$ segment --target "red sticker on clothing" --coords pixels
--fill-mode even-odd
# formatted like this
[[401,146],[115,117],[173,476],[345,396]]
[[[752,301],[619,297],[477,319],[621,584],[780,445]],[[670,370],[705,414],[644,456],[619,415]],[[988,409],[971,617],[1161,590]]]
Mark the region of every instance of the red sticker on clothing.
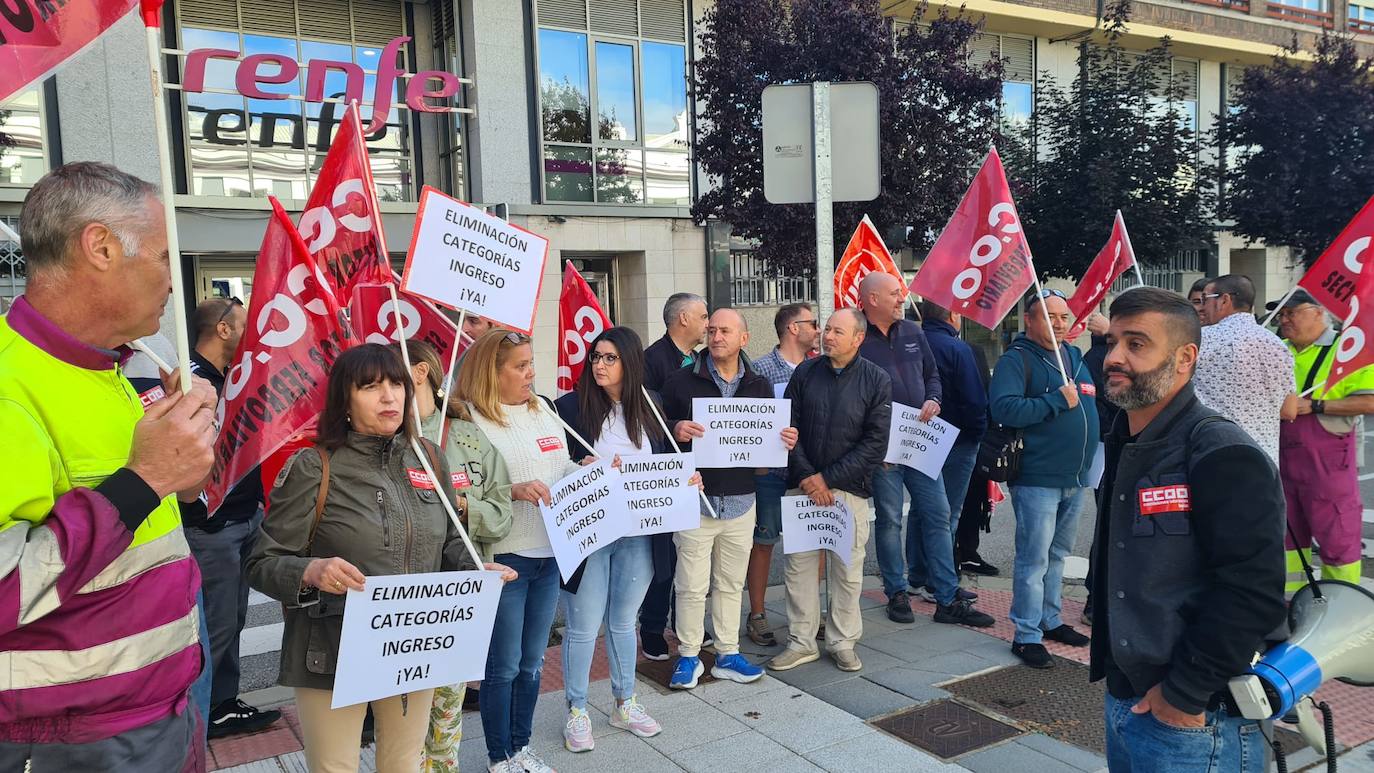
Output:
[[1149,516],[1172,512],[1187,512],[1191,511],[1190,502],[1190,487],[1184,484],[1146,488],[1138,491],[1140,510],[1142,515]]
[[151,406],[152,404],[166,396],[164,388],[160,385],[152,388],[140,394],[139,397],[142,405],[145,409]]
[[1097,393],[1096,384],[1084,382],[1079,384],[1081,393],[1086,396],[1095,397]]
[[451,477],[452,485],[456,488],[467,488],[472,486],[469,476],[466,472],[452,472]]
[[422,489],[431,490],[435,488],[428,475],[423,470],[407,469],[408,476],[413,487]]
[[555,436],[550,436],[537,439],[537,443],[541,451],[546,453],[550,451],[561,449],[563,448],[563,443],[561,439]]

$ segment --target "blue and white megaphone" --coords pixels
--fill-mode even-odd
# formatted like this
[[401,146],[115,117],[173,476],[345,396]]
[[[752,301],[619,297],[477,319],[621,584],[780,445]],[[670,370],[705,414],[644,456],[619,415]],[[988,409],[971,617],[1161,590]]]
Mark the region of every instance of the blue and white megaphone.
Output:
[[1270,649],[1252,666],[1249,673],[1229,679],[1229,690],[1244,718],[1260,720],[1277,720],[1296,711],[1299,729],[1305,740],[1321,754],[1327,754],[1323,728],[1311,714],[1311,701],[1306,701],[1325,681],[1336,679],[1359,686],[1374,686],[1374,594],[1362,587],[1341,581],[1323,580],[1303,587],[1293,596],[1289,611],[1292,634],[1289,640]]

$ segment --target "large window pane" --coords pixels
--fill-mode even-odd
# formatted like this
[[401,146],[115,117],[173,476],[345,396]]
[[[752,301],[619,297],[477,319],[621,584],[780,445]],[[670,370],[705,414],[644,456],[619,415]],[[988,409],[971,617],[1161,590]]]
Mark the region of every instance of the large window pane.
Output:
[[[339,62],[354,63],[354,48],[346,44],[301,41],[301,49],[303,60],[308,62],[321,60]],[[325,71],[323,95],[326,99],[336,98],[342,100],[346,99],[349,77],[344,71],[334,68]],[[323,110],[333,109],[333,115],[342,115],[346,106],[344,103],[333,104],[306,102],[306,110],[309,118],[318,118]],[[372,95],[364,86],[365,78],[354,78],[363,101],[371,100]],[[308,87],[307,71],[302,69],[301,75],[302,89]],[[364,65],[359,64],[359,69],[367,69]],[[375,57],[372,64],[376,64]]]
[[587,35],[583,34],[541,29],[539,35],[540,83],[544,139],[549,141],[591,143]]
[[1004,125],[1009,129],[1022,129],[1028,125],[1034,105],[1034,89],[1033,84],[1008,81],[1004,81],[1002,89],[1002,99],[1001,112]]
[[[188,51],[209,48],[240,51],[239,34],[232,32],[186,28],[182,28],[181,48]],[[212,58],[205,61],[204,80],[204,88],[234,91],[237,63],[221,58]],[[253,51],[249,53],[260,53],[264,51]]]
[[598,139],[631,142],[637,140],[634,64],[634,51],[631,45],[597,42],[596,46]]
[[191,147],[192,173],[192,191],[193,195],[214,196],[247,197],[252,195],[249,177],[249,164],[247,151],[240,149],[213,147]]
[[302,152],[268,152],[258,151],[253,154],[253,183],[254,195],[264,197],[270,194],[280,199],[305,199],[308,195],[308,189],[306,171],[306,154]]
[[688,154],[683,152],[645,151],[646,203],[661,205],[690,205],[690,164]]
[[0,184],[11,185],[32,185],[47,171],[40,104],[40,90],[35,88],[20,93],[0,104],[0,134],[6,135],[10,141],[9,146],[0,146]]
[[[276,54],[296,62],[300,59],[297,43],[294,39],[257,35],[244,35],[245,55],[260,54]],[[293,80],[280,84],[258,83],[257,87],[265,93],[302,96],[299,72]],[[264,63],[258,66],[257,72],[266,76],[273,76],[281,73],[283,69],[272,64]]]
[[688,147],[687,94],[685,76],[685,49],[679,45],[646,42],[641,45],[641,64],[643,75],[643,109],[645,144],[647,148]]
[[545,146],[544,157],[545,193],[548,200],[553,201],[578,202],[593,202],[591,149],[562,146]]
[[245,117],[243,97],[224,94],[200,93],[187,93],[186,97],[187,121],[186,131],[192,141],[204,140],[212,143],[241,146],[248,142],[247,122]]
[[603,203],[631,204],[643,202],[643,182],[642,178],[643,166],[641,151],[621,148],[603,148],[596,151],[597,201]]

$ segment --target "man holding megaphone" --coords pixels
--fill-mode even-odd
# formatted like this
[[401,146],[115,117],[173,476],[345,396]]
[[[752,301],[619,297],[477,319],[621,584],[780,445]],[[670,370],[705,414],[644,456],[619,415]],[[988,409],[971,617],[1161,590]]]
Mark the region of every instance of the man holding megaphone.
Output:
[[1243,430],[1200,403],[1190,383],[1198,358],[1200,328],[1196,313],[1184,298],[1156,288],[1133,288],[1113,301],[1104,368],[1107,398],[1123,409],[1107,439],[1106,467],[1099,491],[1093,596],[1095,600],[1090,679],[1106,679],[1106,753],[1112,773],[1193,771],[1260,772],[1267,766],[1267,744],[1257,722],[1243,718],[1228,695],[1227,679],[1245,673],[1267,635],[1284,621],[1283,494],[1273,462]]

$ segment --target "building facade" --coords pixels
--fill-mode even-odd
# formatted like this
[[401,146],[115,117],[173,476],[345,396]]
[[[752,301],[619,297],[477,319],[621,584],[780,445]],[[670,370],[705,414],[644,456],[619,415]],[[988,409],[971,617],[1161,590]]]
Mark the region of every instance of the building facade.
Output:
[[[805,278],[768,277],[743,243],[720,224],[695,225],[689,209],[706,184],[689,155],[696,119],[687,84],[700,22],[712,0],[170,0],[165,7],[165,72],[171,86],[155,105],[146,72],[142,26],[133,14],[43,83],[0,106],[0,128],[18,143],[0,151],[0,216],[13,226],[26,189],[47,170],[68,160],[108,161],[150,180],[159,179],[151,110],[167,109],[173,134],[177,217],[189,305],[213,295],[248,297],[271,194],[298,216],[347,98],[360,98],[393,261],[399,270],[424,185],[494,209],[552,242],[534,332],[539,389],[552,392],[559,279],[565,260],[581,269],[615,321],[635,327],[648,342],[662,334],[661,305],[672,292],[691,291],[745,310],[755,331],[754,353],[772,346],[771,313],[781,303],[814,298],[814,285]],[[1207,132],[1226,106],[1226,85],[1242,66],[1264,63],[1295,34],[1309,48],[1322,27],[1353,30],[1366,54],[1374,52],[1374,0],[1292,0],[1296,5],[1250,0],[1158,0],[1137,3],[1129,42],[1144,51],[1166,33],[1174,40],[1173,74],[1186,82],[1196,128]],[[1076,41],[1097,27],[1096,0],[968,0],[964,6],[987,25],[970,56],[1007,59],[1002,111],[1011,121],[1028,114],[1037,86],[1047,74],[1064,84],[1073,77]],[[1247,244],[1222,230],[1215,251],[1179,256],[1150,280],[1177,289],[1203,273],[1238,271],[1255,277],[1263,298],[1280,294],[1293,278],[1285,248]],[[461,112],[421,112],[406,105],[407,78],[387,79],[384,67],[393,63],[403,72],[438,71],[453,75],[451,104]],[[0,243],[0,306],[23,290],[22,256],[14,243]],[[910,19],[916,0],[884,3],[884,12],[899,20]]]

